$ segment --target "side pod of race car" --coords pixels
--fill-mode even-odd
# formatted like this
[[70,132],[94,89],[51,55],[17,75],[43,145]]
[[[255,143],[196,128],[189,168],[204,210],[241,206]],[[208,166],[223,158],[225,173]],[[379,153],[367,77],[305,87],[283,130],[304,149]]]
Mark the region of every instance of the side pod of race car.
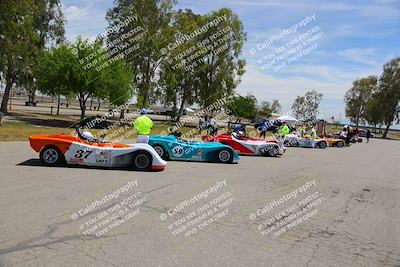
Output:
[[147,144],[138,143],[126,145],[127,144],[114,144],[103,140],[99,140],[81,133],[78,128],[75,135],[62,134],[48,135],[36,135],[28,137],[31,146],[35,151],[40,153],[40,160],[47,165],[54,165],[64,163],[76,165],[80,165],[106,167],[122,167],[131,168],[139,170],[155,170],[159,171],[164,170],[167,163],[163,160],[151,146]]
[[169,135],[165,136],[150,136],[149,143],[162,158],[166,160],[175,160],[198,161],[203,161],[225,163],[238,163],[239,157],[235,151],[231,147],[215,142],[210,143],[198,142],[194,142],[182,140],[179,136]]
[[283,145],[283,143],[277,140],[273,140],[255,139],[247,137],[245,135],[234,133],[228,135],[206,136],[203,137],[203,140],[220,142],[220,143],[231,146],[238,154],[245,155],[250,155],[267,156],[274,157],[280,155],[284,153],[286,149]]

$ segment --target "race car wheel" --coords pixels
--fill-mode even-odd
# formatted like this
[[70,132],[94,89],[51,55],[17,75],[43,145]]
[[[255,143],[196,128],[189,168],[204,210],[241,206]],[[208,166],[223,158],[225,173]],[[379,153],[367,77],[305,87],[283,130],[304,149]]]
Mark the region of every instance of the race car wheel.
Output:
[[284,146],[286,147],[290,147],[291,145],[291,141],[287,140],[284,141]]
[[154,149],[157,153],[162,159],[167,160],[169,159],[169,155],[167,151],[166,151],[162,145],[156,145],[152,147],[154,148]]
[[319,148],[324,149],[328,146],[327,145],[326,142],[320,142],[318,145]]
[[276,148],[272,148],[268,150],[268,155],[271,157],[275,157],[279,154],[279,150]]
[[217,152],[217,158],[218,162],[225,163],[232,163],[233,159],[233,154],[230,150],[226,149],[222,149]]
[[341,142],[337,142],[336,146],[339,147],[339,148],[344,146],[344,143],[340,141]]
[[360,137],[357,141],[360,143],[364,142],[363,141]]
[[40,158],[41,162],[47,165],[54,165],[62,163],[64,159],[64,157],[61,152],[57,147],[53,146],[45,146],[40,152]]
[[133,167],[136,169],[141,170],[145,170],[150,169],[150,168],[152,165],[152,156],[146,151],[138,151],[133,154]]

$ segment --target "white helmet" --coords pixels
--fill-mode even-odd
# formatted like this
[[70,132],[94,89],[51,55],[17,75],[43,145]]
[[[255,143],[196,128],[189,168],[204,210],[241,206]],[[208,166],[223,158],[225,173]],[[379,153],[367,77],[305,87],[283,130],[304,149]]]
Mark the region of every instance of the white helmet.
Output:
[[86,131],[82,133],[83,136],[89,139],[94,139],[94,137],[92,133],[88,131]]

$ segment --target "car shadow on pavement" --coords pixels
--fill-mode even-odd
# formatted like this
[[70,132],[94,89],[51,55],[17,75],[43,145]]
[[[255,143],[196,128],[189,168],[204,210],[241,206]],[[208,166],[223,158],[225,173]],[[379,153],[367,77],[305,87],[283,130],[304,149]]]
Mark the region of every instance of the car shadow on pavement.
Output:
[[97,170],[95,169],[108,170],[128,171],[143,172],[157,172],[159,171],[151,170],[138,170],[133,168],[125,167],[109,167],[93,166],[73,165],[67,164],[47,165],[43,164],[39,159],[30,159],[23,162],[16,164],[16,166],[28,166],[35,167],[56,168],[69,168],[88,169],[92,169]]

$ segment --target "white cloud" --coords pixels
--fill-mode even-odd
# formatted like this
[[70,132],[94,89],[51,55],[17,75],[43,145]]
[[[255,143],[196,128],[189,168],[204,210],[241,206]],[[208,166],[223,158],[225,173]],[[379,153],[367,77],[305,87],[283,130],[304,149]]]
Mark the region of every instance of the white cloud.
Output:
[[84,6],[69,5],[63,4],[63,11],[66,18],[67,23],[66,28],[66,36],[69,41],[75,41],[76,37],[79,35],[85,38],[89,38],[94,37],[104,32],[107,25],[105,18],[107,7],[102,6],[92,1],[83,1],[80,3]]
[[381,65],[381,64],[378,60],[373,60],[373,57],[377,54],[375,49],[371,48],[365,48],[361,49],[359,48],[355,48],[353,49],[349,49],[343,50],[338,52],[338,55],[345,57],[347,59],[351,60],[355,62],[360,63],[367,65],[375,66],[377,67]]
[[306,92],[313,89],[324,94],[321,106],[322,116],[329,117],[333,115],[337,117],[343,112],[344,108],[343,98],[345,93],[351,86],[353,81],[357,78],[373,74],[372,69],[368,70],[351,70],[319,65],[302,65],[290,66],[283,70],[288,77],[278,77],[277,73],[268,74],[264,72],[256,65],[250,64],[246,66],[246,72],[243,77],[238,89],[238,93],[243,94],[250,92],[254,93],[259,102],[267,100],[270,101],[274,99],[278,99],[282,105],[283,112],[289,111],[293,102],[297,95],[302,95]]
[[72,5],[71,6],[63,8],[63,12],[68,22],[85,20],[87,19],[89,14],[88,9],[90,8],[80,8],[76,6]]

